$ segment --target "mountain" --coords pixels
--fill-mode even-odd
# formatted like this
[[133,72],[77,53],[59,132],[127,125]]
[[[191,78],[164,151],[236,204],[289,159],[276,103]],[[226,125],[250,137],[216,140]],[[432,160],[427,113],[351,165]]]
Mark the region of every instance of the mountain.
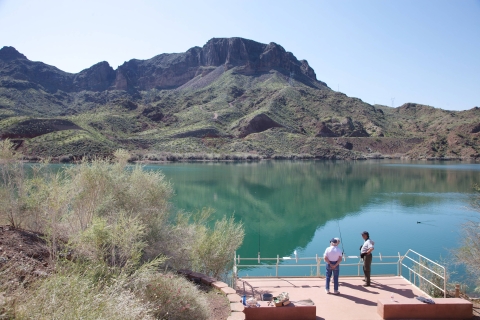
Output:
[[128,148],[138,160],[295,158],[354,159],[389,157],[403,157],[417,159],[476,159],[479,155],[480,110],[476,108],[466,111],[454,112],[412,103],[396,108],[368,104],[360,100],[332,90],[324,82],[320,81],[306,60],[300,60],[276,43],[264,44],[241,38],[213,38],[202,47],[194,47],[183,53],[161,54],[146,60],[131,59],[114,70],[105,60],[75,74],[65,72],[47,64],[32,61],[12,47],[3,47],[0,51],[0,138],[11,138],[28,158],[54,157],[66,161],[84,156],[108,155],[118,148]]

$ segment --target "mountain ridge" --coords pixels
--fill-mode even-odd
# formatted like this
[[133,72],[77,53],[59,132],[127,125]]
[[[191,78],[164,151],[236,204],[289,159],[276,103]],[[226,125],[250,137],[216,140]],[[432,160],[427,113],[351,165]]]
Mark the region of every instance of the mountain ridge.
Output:
[[[302,80],[320,85],[327,86],[322,82],[317,80],[315,73],[306,60],[298,60],[281,46],[272,42],[267,45],[246,39],[238,38],[212,38],[202,48],[194,47],[183,53],[160,54],[146,60],[132,59],[125,62],[115,70],[105,61],[100,62],[77,73],[69,73],[43,63],[31,61],[13,47],[3,47],[0,51],[0,60],[11,62],[20,60],[21,62],[11,70],[0,70],[0,76],[9,76],[15,79],[22,80],[26,79],[18,79],[19,73],[27,76],[28,80],[41,84],[46,90],[53,91],[57,88],[67,92],[86,90],[90,91],[121,90],[133,91],[154,89],[169,89],[178,87],[193,79],[201,67],[218,67],[223,65],[226,70],[240,65],[244,67],[238,72],[253,73],[266,71],[276,67],[297,74]],[[30,63],[37,74],[48,73],[43,77],[32,78],[33,74],[26,69],[25,63]],[[52,76],[55,72],[56,76]]]
[[477,107],[466,111],[449,111],[409,102],[398,108],[370,104],[331,89],[321,81],[306,60],[298,60],[293,54],[274,42],[265,44],[242,38],[213,38],[201,47],[197,46],[181,53],[163,53],[146,60],[132,59],[113,69],[105,60],[77,73],[69,73],[43,63],[32,61],[12,47],[3,47],[0,51],[0,137],[15,139],[18,148],[30,157],[59,157],[78,158],[85,155],[110,155],[115,148],[126,148],[137,154],[136,159],[162,159],[174,154],[174,158],[225,159],[237,154],[239,158],[284,158],[359,159],[385,157],[420,159],[475,159],[479,157],[478,135],[480,130],[480,111]]

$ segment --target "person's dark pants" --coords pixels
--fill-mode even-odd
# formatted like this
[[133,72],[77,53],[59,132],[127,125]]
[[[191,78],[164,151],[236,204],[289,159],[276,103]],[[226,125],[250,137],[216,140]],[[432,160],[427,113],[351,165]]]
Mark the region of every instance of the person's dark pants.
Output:
[[367,254],[369,255],[364,256],[363,263],[363,272],[364,270],[365,280],[367,285],[370,285],[371,266],[372,260],[372,254]]

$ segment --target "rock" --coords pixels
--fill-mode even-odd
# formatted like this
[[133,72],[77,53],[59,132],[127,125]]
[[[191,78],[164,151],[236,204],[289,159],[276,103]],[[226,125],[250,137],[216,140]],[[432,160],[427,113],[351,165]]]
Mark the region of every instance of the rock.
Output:
[[271,128],[278,127],[283,127],[282,125],[276,122],[266,115],[262,113],[255,116],[251,119],[244,125],[240,127],[240,132],[239,137],[242,138],[247,136],[252,133],[262,132]]
[[73,161],[74,159],[73,155],[67,155],[59,157],[59,162],[62,163],[69,163]]
[[116,104],[128,110],[134,110],[138,108],[138,107],[137,103],[131,101],[126,99],[122,99],[114,102],[114,104]]
[[185,138],[189,137],[206,138],[204,137],[211,138],[217,138],[221,136],[221,133],[215,128],[201,128],[203,129],[192,130],[176,134],[171,136],[173,138]]
[[108,89],[116,78],[116,74],[114,69],[105,61],[98,63],[91,67],[82,71],[74,76],[73,81],[74,87],[78,90],[99,91],[103,91]]
[[217,279],[215,279],[215,278],[204,275],[201,279],[201,281],[202,283],[207,285],[211,285],[212,283],[217,281]]
[[[0,59],[12,65],[0,71],[0,76],[9,76],[14,79],[30,82],[29,86],[40,85],[46,90],[53,93],[59,90],[66,92],[94,91],[96,92],[110,89],[117,90],[123,90],[133,93],[144,90],[156,89],[170,89],[179,87],[199,75],[205,76],[217,67],[222,66],[227,70],[234,67],[238,68],[237,72],[249,74],[267,72],[274,69],[279,71],[311,86],[327,87],[325,83],[318,81],[315,73],[306,60],[297,60],[291,52],[287,52],[283,47],[275,43],[264,44],[241,38],[212,38],[202,48],[194,47],[183,53],[161,54],[146,60],[133,59],[121,65],[116,71],[105,61],[96,64],[76,74],[68,73],[40,62],[31,61],[12,47],[3,47],[0,51]],[[238,90],[233,93],[234,98],[242,94],[242,91]]]
[[362,128],[358,128],[360,129],[355,130],[349,134],[349,137],[367,137],[371,136]]
[[354,129],[354,125],[352,119],[349,117],[345,117],[347,118],[342,119],[341,123],[340,121],[341,126],[345,128],[345,130],[347,130],[349,131]]
[[148,118],[153,121],[157,122],[161,121],[164,117],[164,115],[160,110],[160,109],[153,107],[147,107],[142,111],[142,115]]
[[480,132],[480,124],[476,124],[474,125],[473,125],[470,131],[470,133],[476,133]]
[[1,49],[0,50],[0,60],[8,61],[22,59],[27,59],[27,57],[19,52],[13,47],[9,46],[5,46]]
[[57,131],[68,130],[83,130],[83,129],[71,121],[66,119],[31,119],[19,122],[6,129],[0,133],[0,138],[4,139],[9,138],[9,139],[16,138],[31,138],[39,136],[45,134]]
[[342,144],[342,147],[348,150],[352,150],[353,148],[353,144],[350,142],[344,142],[346,143]]
[[322,123],[317,124],[317,132],[316,137],[334,137],[339,136],[336,134],[326,126],[325,122],[320,122]]

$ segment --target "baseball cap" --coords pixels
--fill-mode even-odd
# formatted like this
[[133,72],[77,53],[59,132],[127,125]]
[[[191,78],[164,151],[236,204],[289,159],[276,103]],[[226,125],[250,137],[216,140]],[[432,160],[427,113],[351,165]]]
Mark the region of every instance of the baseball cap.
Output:
[[337,239],[333,238],[329,241],[332,243],[337,243]]

